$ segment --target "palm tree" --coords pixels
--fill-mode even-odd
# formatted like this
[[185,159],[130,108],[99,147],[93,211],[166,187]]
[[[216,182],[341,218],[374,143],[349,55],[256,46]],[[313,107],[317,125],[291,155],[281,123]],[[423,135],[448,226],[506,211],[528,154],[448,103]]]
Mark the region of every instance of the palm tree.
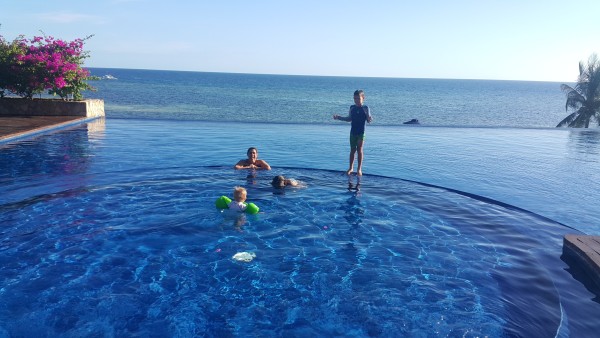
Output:
[[574,88],[565,84],[561,84],[561,90],[565,93],[567,98],[565,110],[573,109],[574,111],[560,122],[556,127],[562,127],[564,126],[581,128],[582,127],[588,128],[591,120],[595,120],[600,127],[600,61],[595,53],[589,57],[587,64],[584,64],[583,61],[579,63],[579,75],[577,83]]

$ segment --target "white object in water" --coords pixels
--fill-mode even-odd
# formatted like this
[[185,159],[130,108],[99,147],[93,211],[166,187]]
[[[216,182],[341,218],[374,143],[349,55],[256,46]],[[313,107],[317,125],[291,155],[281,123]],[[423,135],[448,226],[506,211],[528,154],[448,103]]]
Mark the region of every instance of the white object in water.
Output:
[[249,262],[253,260],[256,256],[256,254],[251,252],[237,252],[232,258],[238,261],[247,262]]
[[103,79],[114,80],[118,79],[117,78],[109,74],[105,75],[101,78]]

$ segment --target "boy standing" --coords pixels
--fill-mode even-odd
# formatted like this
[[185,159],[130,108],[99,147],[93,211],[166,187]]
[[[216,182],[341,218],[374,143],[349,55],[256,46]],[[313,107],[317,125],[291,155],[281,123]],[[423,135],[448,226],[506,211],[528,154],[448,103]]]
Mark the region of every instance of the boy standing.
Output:
[[346,171],[349,176],[353,171],[355,153],[358,152],[357,176],[362,176],[363,147],[365,136],[365,122],[371,123],[372,119],[369,108],[365,105],[363,105],[365,97],[363,90],[356,90],[354,93],[354,102],[355,104],[350,107],[348,116],[344,117],[339,115],[333,115],[333,120],[340,120],[348,122],[351,122],[350,139],[349,169]]

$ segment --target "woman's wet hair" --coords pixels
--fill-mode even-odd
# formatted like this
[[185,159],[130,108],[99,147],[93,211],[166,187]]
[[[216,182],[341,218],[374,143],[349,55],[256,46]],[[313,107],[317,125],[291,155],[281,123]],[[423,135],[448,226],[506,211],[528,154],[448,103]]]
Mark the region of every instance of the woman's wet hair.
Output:
[[272,186],[278,188],[286,187],[285,186],[285,177],[281,175],[277,176],[275,176],[272,181]]

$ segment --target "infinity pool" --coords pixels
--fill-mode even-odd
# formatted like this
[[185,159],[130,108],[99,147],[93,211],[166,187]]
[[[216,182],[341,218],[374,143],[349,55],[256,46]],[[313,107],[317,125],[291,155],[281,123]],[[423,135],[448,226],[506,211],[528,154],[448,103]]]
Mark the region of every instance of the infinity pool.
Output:
[[[519,207],[474,194],[398,178],[366,173],[361,179],[328,169],[276,165],[285,158],[311,156],[313,161],[338,161],[344,169],[347,152],[329,157],[328,145],[315,145],[310,133],[305,133],[306,153],[284,151],[294,126],[280,126],[280,137],[255,138],[262,156],[275,168],[270,172],[234,171],[231,165],[244,154],[248,144],[228,135],[233,125],[205,125],[199,122],[146,122],[131,135],[126,124],[108,120],[4,146],[0,150],[2,166],[0,208],[0,282],[0,336],[246,336],[424,336],[477,337],[521,336],[525,337],[592,336],[600,329],[597,315],[600,305],[561,258],[562,235],[579,231]],[[230,195],[235,185],[247,187],[249,199],[261,208],[260,214],[241,218],[215,210],[214,200],[221,195]],[[279,190],[270,187],[270,179],[279,173],[302,180],[308,187]],[[242,251],[257,256],[250,262],[238,262],[231,257]],[[258,126],[244,125],[248,138],[262,133]],[[261,147],[261,142],[271,142],[269,147]]]

